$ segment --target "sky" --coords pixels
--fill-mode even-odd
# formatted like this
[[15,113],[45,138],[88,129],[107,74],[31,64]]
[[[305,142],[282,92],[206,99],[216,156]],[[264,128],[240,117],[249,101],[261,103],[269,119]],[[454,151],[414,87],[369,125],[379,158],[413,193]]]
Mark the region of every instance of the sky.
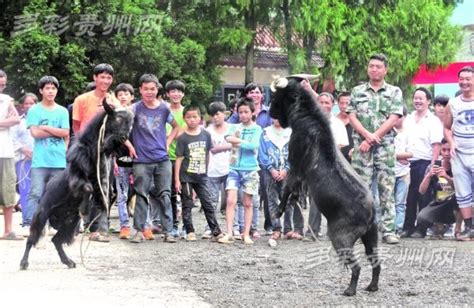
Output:
[[461,25],[465,25],[474,24],[474,0],[463,0],[463,2],[458,4],[455,9],[451,18],[451,22],[454,24]]

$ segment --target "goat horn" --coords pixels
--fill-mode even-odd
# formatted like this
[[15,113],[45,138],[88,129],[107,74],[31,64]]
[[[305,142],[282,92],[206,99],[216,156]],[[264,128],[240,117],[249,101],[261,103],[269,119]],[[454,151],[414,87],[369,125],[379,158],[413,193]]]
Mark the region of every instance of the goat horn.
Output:
[[277,90],[277,88],[285,88],[288,84],[288,79],[286,78],[280,78],[276,79],[271,83],[270,88],[272,92],[276,92]]

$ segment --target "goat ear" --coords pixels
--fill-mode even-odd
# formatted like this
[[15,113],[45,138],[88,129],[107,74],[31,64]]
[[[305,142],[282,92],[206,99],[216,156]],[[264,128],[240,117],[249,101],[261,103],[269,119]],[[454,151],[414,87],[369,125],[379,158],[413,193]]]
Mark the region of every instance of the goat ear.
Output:
[[108,104],[105,98],[104,97],[102,104],[104,109],[107,114],[112,114],[114,113],[114,109]]

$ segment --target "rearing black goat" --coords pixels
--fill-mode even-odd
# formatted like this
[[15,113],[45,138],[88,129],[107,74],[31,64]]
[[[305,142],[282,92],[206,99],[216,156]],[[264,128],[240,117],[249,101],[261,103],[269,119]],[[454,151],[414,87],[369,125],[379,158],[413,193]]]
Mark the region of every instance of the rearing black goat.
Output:
[[357,239],[361,239],[365,247],[365,251],[372,266],[372,280],[366,290],[371,291],[378,291],[378,282],[381,269],[377,253],[378,235],[373,204],[373,199],[368,187],[355,172],[336,147],[330,128],[328,120],[311,94],[300,84],[300,80],[293,78],[278,78],[272,85],[273,94],[270,111],[270,115],[279,121],[283,127],[292,127],[292,134],[289,143],[289,162],[291,167],[288,179],[288,185],[280,205],[280,210],[284,209],[290,195],[299,185],[304,184],[316,204],[327,220],[328,235],[337,254],[352,271],[350,286],[344,291],[344,295],[350,296],[355,295],[360,271],[360,267],[353,253],[353,248]]
[[80,214],[85,215],[89,210],[89,202],[93,194],[100,196],[95,198],[102,201],[103,211],[107,210],[103,197],[107,198],[109,189],[109,176],[112,165],[111,155],[120,149],[128,138],[133,122],[133,117],[131,113],[124,109],[113,110],[104,99],[103,104],[105,112],[98,114],[90,123],[86,129],[73,144],[67,155],[67,168],[49,181],[41,198],[30,228],[30,234],[27,240],[25,252],[20,264],[20,269],[25,270],[29,267],[28,258],[31,247],[37,244],[47,221],[58,232],[51,238],[62,262],[70,268],[75,268],[75,262],[68,258],[63,249],[63,244],[69,244],[73,242],[76,228],[80,220]]

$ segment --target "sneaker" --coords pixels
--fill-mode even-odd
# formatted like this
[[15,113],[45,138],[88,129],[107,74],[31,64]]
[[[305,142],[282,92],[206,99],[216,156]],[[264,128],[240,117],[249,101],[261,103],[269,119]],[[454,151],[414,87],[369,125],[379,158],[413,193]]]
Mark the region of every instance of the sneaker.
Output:
[[[416,231],[410,235],[410,238],[422,239],[426,237],[419,231]],[[427,236],[431,237],[433,234],[432,230],[430,235],[429,235],[427,231]]]
[[255,240],[257,240],[261,238],[261,236],[259,232],[258,231],[254,231],[252,234],[252,238]]
[[[427,229],[426,232],[426,236],[430,237],[435,234],[435,230],[434,232],[433,227],[432,229],[431,227]],[[417,234],[416,230],[414,234],[413,233],[411,237],[414,238],[418,238],[413,236],[416,232]]]
[[128,239],[130,235],[130,228],[125,226],[123,227],[121,227],[119,235],[119,239]]
[[254,241],[248,236],[244,236],[243,239],[243,243],[246,245],[253,245],[254,243]]
[[154,240],[155,238],[153,234],[151,229],[145,229],[143,232],[143,234],[146,240]]
[[92,241],[100,242],[105,243],[110,242],[110,237],[107,235],[100,234],[99,232],[92,232],[91,234],[90,232],[89,240]]
[[171,232],[169,232],[169,236],[171,236],[177,238],[179,237],[179,233],[178,229],[173,228]]
[[382,237],[382,242],[383,242],[387,244],[399,244],[400,240],[399,240],[398,236],[391,234],[389,234]]
[[155,234],[161,234],[163,231],[161,225],[153,225],[151,228],[152,233]]
[[186,239],[186,234],[187,234],[185,230],[181,230],[183,231],[179,232],[179,237],[182,239]]
[[166,234],[164,237],[164,242],[169,243],[176,243],[177,241],[176,237],[175,237],[170,234]]
[[234,240],[242,240],[242,236],[239,231],[235,231],[234,230],[233,235]]
[[203,234],[201,238],[204,239],[210,239],[212,238],[212,234],[211,230],[206,230]]
[[196,236],[194,232],[191,232],[187,234],[186,237],[186,241],[189,242],[193,241],[197,241],[197,240]]
[[219,243],[226,244],[230,244],[234,243],[234,237],[230,235],[227,234],[223,236],[216,241]]
[[29,237],[30,233],[30,226],[25,225],[25,226],[22,227],[20,232],[20,236],[22,236],[26,238]]
[[273,234],[273,230],[271,229],[267,229],[269,230],[265,230],[264,235],[267,236],[271,236]]
[[130,240],[131,243],[141,243],[145,241],[146,240],[144,235],[143,232],[139,231],[137,231],[132,237]]
[[222,233],[217,234],[219,235],[213,236],[215,235],[211,236],[211,241],[214,242],[218,242],[219,240],[220,239],[224,237],[224,234]]

